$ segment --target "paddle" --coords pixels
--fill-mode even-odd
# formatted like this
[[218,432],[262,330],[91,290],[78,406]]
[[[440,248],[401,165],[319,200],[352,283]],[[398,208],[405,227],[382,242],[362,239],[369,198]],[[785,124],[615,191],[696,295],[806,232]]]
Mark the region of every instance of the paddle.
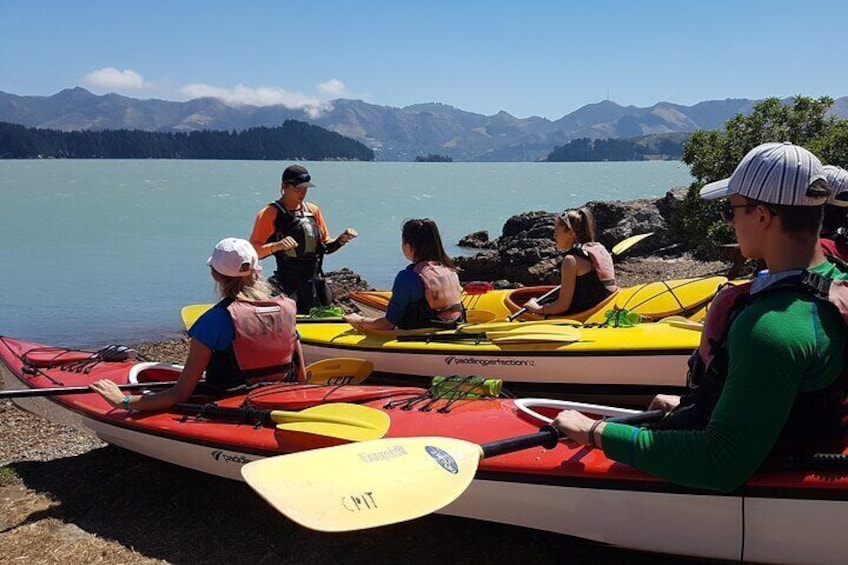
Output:
[[[373,363],[364,359],[350,358],[331,358],[315,362],[306,367],[306,373],[307,383],[312,384],[341,385],[354,385],[362,383],[370,374],[373,369]],[[69,386],[65,387],[35,388],[0,391],[0,398],[15,398],[93,393],[89,386]],[[127,383],[117,385],[122,390],[165,388],[175,385],[177,381],[153,381],[140,383]]]
[[[612,248],[611,253],[614,256],[619,256],[639,242],[654,234],[654,232],[648,232],[648,233],[631,236],[621,241]],[[545,304],[551,300],[553,296],[557,294],[561,288],[560,284],[537,299],[537,303],[541,305]],[[512,321],[527,312],[527,308],[523,307],[507,317],[507,321]]]
[[[280,512],[303,526],[320,531],[350,531],[395,523],[416,518],[439,510],[459,497],[471,483],[481,459],[538,446],[553,449],[561,437],[553,427],[545,426],[539,432],[479,445],[465,440],[436,437],[389,438],[273,457],[245,464],[241,471],[247,483]],[[637,425],[662,418],[663,411],[653,411],[607,420]]]
[[352,358],[330,358],[311,363],[305,368],[306,376],[306,382],[310,384],[345,385],[354,385],[362,383],[371,373],[373,369],[373,363],[364,359]]
[[239,407],[222,407],[212,404],[196,404],[178,403],[173,406],[173,410],[182,413],[195,414],[201,417],[233,419],[248,422],[275,423],[277,429],[290,432],[307,433],[351,441],[359,441],[374,440],[383,437],[390,427],[391,419],[387,413],[375,408],[349,403],[334,403],[322,404],[299,411],[263,410],[251,406]]
[[[185,329],[189,330],[201,315],[214,306],[214,304],[194,304],[184,306],[181,310],[181,318]],[[342,322],[342,318],[337,316],[325,317],[311,317],[304,315],[297,315],[297,323],[309,323],[332,322]]]
[[[88,386],[70,386],[66,387],[36,388],[26,389],[6,390],[0,391],[0,398],[16,398],[42,396],[51,396],[71,394],[79,394],[92,393],[97,394]],[[131,390],[143,388],[149,389],[156,388],[165,388],[175,385],[177,381],[155,381],[157,382],[134,383],[119,384],[118,387],[122,390]]]

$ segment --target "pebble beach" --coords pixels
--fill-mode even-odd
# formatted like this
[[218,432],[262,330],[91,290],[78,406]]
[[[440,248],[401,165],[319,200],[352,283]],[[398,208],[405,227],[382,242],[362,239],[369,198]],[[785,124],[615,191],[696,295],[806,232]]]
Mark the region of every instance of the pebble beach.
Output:
[[[692,560],[628,551],[570,537],[504,525],[436,515],[370,531],[335,534],[312,532],[283,518],[242,483],[206,475],[110,446],[89,434],[22,411],[6,399],[0,404],[0,563],[116,564],[201,563],[337,564],[342,563],[514,563],[526,561],[537,563],[692,563]],[[726,263],[702,263],[684,257],[673,259],[644,258],[627,260],[617,267],[622,285],[629,285],[660,279],[692,277],[726,270]],[[189,342],[184,338],[135,345],[141,354],[153,360],[183,363]]]

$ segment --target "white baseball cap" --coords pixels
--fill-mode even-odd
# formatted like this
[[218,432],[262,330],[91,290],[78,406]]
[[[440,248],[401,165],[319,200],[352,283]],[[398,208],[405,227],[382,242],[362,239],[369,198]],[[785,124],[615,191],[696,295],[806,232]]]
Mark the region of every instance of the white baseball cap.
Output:
[[252,244],[243,239],[229,237],[220,241],[214,246],[212,254],[206,263],[220,274],[230,277],[242,277],[261,272],[262,268],[259,264],[259,258]]
[[795,206],[814,206],[824,204],[826,197],[809,197],[806,193],[816,180],[826,180],[824,169],[819,159],[807,149],[788,142],[778,143],[772,142],[762,144],[749,151],[736,168],[731,177],[705,185],[699,193],[702,198],[710,200],[737,194],[765,203]]
[[823,166],[825,173],[826,179],[831,192],[826,203],[841,207],[848,207],[848,171],[836,166],[831,165]]

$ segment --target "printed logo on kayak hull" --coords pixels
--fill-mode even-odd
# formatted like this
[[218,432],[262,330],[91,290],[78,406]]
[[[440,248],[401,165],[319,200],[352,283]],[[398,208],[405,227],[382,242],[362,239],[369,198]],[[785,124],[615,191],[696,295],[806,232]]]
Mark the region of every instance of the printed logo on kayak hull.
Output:
[[535,360],[529,359],[512,358],[490,357],[460,357],[451,355],[444,358],[444,361],[447,366],[454,366],[469,365],[486,367],[489,366],[508,366],[531,367],[536,365]]
[[217,450],[212,452],[211,453],[212,457],[217,461],[228,463],[245,464],[253,461],[243,455],[238,454],[226,453],[222,451]]

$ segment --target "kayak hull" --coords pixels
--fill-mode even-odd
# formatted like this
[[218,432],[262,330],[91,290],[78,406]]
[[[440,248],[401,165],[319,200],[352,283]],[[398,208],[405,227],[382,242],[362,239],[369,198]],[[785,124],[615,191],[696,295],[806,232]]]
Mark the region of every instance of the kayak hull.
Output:
[[[518,395],[540,395],[633,404],[645,402],[658,392],[672,393],[684,391],[686,382],[687,360],[698,344],[700,332],[694,329],[663,324],[643,324],[629,328],[579,328],[579,341],[563,342],[560,334],[551,333],[549,342],[543,333],[538,343],[498,344],[485,340],[453,340],[459,334],[450,332],[417,336],[394,332],[363,334],[355,332],[348,324],[327,324],[299,327],[304,356],[308,362],[342,356],[365,358],[374,364],[375,378],[384,383],[427,385],[434,375],[474,375],[503,380],[508,390]],[[525,327],[516,321],[514,332]],[[552,326],[550,332],[560,328]]]
[[[534,448],[482,460],[472,485],[441,513],[540,529],[634,549],[708,558],[776,563],[835,563],[844,561],[841,554],[848,514],[848,475],[838,472],[812,472],[802,469],[761,472],[746,484],[743,497],[740,493],[716,494],[674,486],[606,458],[600,450],[573,449],[561,443],[552,449]],[[136,413],[110,407],[95,393],[45,397],[29,407],[47,406],[73,415],[105,441],[162,460],[207,473],[238,480],[244,463],[264,457],[326,446],[329,439],[303,434],[288,435],[268,426],[200,419],[170,412]],[[434,435],[452,437],[480,443],[531,433],[568,403],[538,399],[442,400],[428,406],[414,402],[423,390],[380,387],[325,387],[295,384],[275,386],[215,399],[219,406],[237,406],[247,403],[261,408],[302,406],[358,397],[364,405],[387,412],[392,422],[387,437]],[[23,372],[22,353],[39,345],[0,337],[0,367],[6,388],[42,388],[86,385],[99,378],[111,378],[120,384],[129,382],[136,362],[99,362],[88,374],[43,366],[34,375]],[[830,446],[831,452],[848,452],[848,434]],[[585,410],[598,414],[628,413],[587,406]],[[160,367],[156,380],[168,380],[169,369]],[[145,382],[144,371],[135,371],[139,381]],[[172,365],[171,378],[180,367]]]
[[[561,316],[551,316],[550,319],[566,318],[584,322],[597,323],[604,322],[606,311],[614,309],[625,309],[635,311],[648,320],[656,320],[669,316],[683,316],[699,320],[704,317],[704,308],[712,298],[720,286],[728,282],[727,278],[718,276],[659,281],[622,288],[605,302],[590,310]],[[541,297],[552,290],[554,286],[532,286],[515,289],[490,290],[479,293],[463,293],[462,302],[470,317],[479,318],[471,321],[489,321],[485,319],[504,319],[518,312],[529,299]],[[391,291],[351,291],[348,296],[356,306],[368,316],[379,316],[385,314],[391,295]],[[530,313],[522,313],[520,320],[537,320],[543,317]]]

